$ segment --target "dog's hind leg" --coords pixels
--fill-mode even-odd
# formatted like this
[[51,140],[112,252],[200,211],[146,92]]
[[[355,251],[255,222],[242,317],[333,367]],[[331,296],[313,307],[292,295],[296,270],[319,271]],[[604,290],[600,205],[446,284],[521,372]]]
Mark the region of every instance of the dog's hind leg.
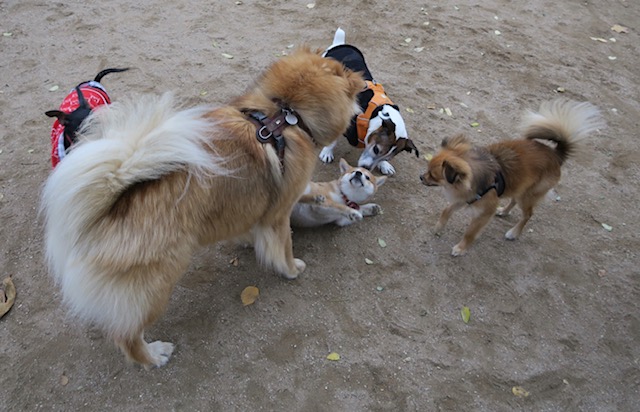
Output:
[[305,270],[306,264],[301,260],[293,257],[291,233],[289,222],[289,216],[285,215],[284,217],[269,225],[260,225],[255,227],[252,232],[254,237],[254,246],[258,261],[272,268],[281,275],[288,279],[294,279]]
[[155,341],[151,343],[146,343],[143,337],[143,332],[140,332],[134,336],[127,338],[121,338],[115,339],[115,341],[127,358],[129,360],[143,365],[147,370],[154,366],[159,367],[165,365],[168,361],[174,349],[174,344],[167,342]]

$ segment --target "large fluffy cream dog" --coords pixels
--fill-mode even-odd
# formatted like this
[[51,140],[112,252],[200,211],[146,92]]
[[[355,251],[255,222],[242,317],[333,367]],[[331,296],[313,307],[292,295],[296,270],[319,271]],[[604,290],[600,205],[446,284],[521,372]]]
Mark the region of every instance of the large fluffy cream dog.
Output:
[[303,48],[269,67],[247,92],[227,105],[219,108],[202,107],[179,110],[170,95],[119,102],[95,112],[88,120],[80,141],[48,178],[43,192],[42,207],[46,220],[46,254],[50,270],[61,287],[64,298],[74,313],[102,328],[116,343],[128,358],[147,367],[165,365],[174,349],[169,342],[146,343],[143,338],[144,329],[162,315],[175,285],[186,270],[193,252],[203,245],[251,233],[258,260],[288,279],[296,278],[305,268],[305,262],[293,258],[289,221],[290,211],[310,180],[320,148],[330,144],[343,134],[357,110],[356,96],[363,86],[362,76],[346,69],[340,63]]

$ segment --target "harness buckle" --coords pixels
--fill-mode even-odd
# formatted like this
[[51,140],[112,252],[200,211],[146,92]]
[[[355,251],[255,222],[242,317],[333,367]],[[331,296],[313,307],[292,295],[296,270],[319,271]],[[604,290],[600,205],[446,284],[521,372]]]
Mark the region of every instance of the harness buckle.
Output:
[[258,139],[265,143],[269,141],[273,135],[271,131],[270,132],[266,126],[262,126],[261,128],[257,130],[256,134]]

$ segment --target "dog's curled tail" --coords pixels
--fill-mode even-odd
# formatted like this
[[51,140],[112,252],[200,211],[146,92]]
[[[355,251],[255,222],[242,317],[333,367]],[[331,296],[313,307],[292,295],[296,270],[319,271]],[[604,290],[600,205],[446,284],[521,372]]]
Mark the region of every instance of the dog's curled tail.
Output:
[[[80,248],[92,235],[92,231],[126,189],[137,183],[154,180],[172,172],[183,171],[198,179],[214,175],[227,175],[231,173],[224,167],[224,160],[217,156],[211,145],[215,124],[205,116],[212,108],[204,107],[181,110],[177,108],[172,95],[168,93],[161,96],[147,96],[136,99],[125,100],[97,109],[86,120],[78,142],[48,178],[43,189],[41,204],[41,211],[45,219],[45,241],[46,255],[50,270],[65,292],[66,286],[74,281],[72,273],[77,271],[78,262],[86,258]],[[73,303],[74,298],[65,294],[65,298]]]
[[579,144],[586,136],[600,128],[605,127],[598,108],[588,102],[580,102],[563,99],[558,99],[542,103],[538,112],[529,112],[525,115],[523,123],[524,137],[530,140],[534,139],[550,141],[556,143],[556,151],[562,163],[575,152]]

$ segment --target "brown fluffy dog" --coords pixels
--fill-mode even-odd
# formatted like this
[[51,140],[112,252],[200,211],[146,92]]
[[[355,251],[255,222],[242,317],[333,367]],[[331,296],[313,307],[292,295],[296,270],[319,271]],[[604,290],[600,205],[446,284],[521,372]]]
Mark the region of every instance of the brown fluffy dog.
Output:
[[293,258],[289,220],[290,210],[309,182],[320,148],[330,144],[343,134],[357,109],[356,96],[364,84],[361,76],[346,69],[339,63],[304,48],[272,64],[243,96],[220,108],[203,107],[181,110],[176,108],[171,95],[118,102],[92,114],[80,141],[49,177],[43,192],[42,209],[46,217],[46,253],[50,269],[62,288],[64,299],[80,317],[101,327],[117,344],[128,358],[147,367],[165,365],[174,348],[170,342],[145,343],[142,332],[163,313],[174,287],[187,268],[193,252],[201,246],[248,233],[252,236],[258,260],[288,279],[295,279],[305,268],[305,262]]
[[[501,216],[507,215],[516,204],[522,209],[523,215],[519,222],[505,234],[506,239],[513,240],[517,238],[532,215],[534,207],[560,179],[562,165],[576,149],[579,142],[589,133],[601,126],[598,110],[589,103],[557,100],[542,104],[538,113],[529,113],[524,120],[524,133],[521,139],[504,141],[484,147],[474,147],[463,134],[443,140],[441,149],[429,163],[428,170],[420,177],[423,184],[430,186],[442,186],[450,205],[443,210],[435,228],[436,236],[440,234],[453,212],[469,204],[474,210],[474,216],[461,241],[453,247],[451,254],[455,256],[462,255],[496,213]],[[502,196],[512,199],[507,207],[498,209],[499,200]]]

